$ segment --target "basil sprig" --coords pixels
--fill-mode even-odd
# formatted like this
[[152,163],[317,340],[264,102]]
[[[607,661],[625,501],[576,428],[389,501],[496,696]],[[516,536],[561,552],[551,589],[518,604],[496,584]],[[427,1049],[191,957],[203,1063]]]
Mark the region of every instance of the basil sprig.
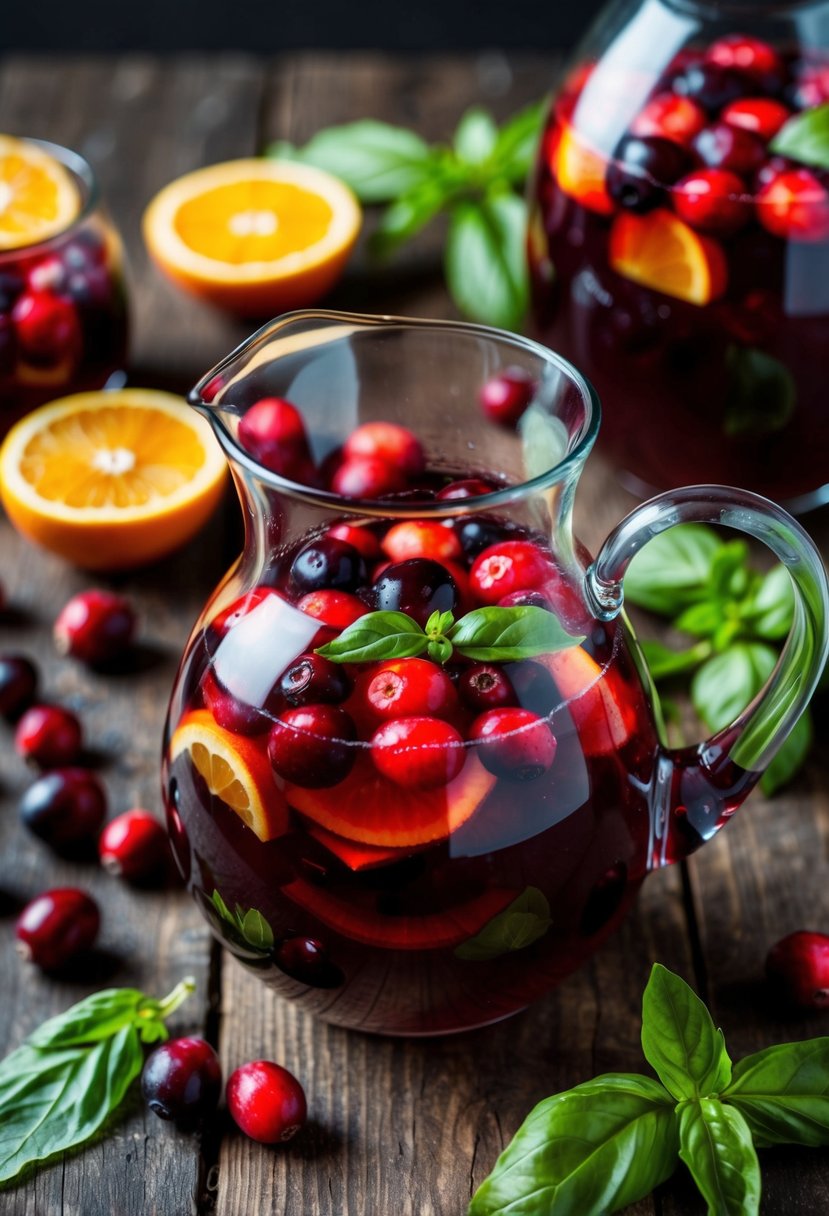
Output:
[[467,658],[485,662],[508,662],[541,655],[579,644],[584,639],[567,633],[555,615],[537,606],[498,607],[490,606],[473,610],[455,622],[451,612],[433,612],[423,627],[409,615],[398,611],[379,611],[366,614],[346,628],[332,641],[316,650],[322,656],[338,663],[353,663],[428,655],[435,662],[446,663],[455,651]]
[[680,1159],[686,1164],[707,1205],[709,1216],[758,1216],[762,1183],[756,1149],[780,1144],[829,1145],[829,1038],[777,1045],[731,1065],[721,1031],[716,1028],[705,1005],[682,979],[657,963],[653,969],[643,997],[642,1047],[659,1080],[636,1074],[607,1074],[540,1102],[528,1116],[470,1203],[469,1216],[607,1216],[639,1201],[673,1174]]
[[140,1073],[144,1059],[143,1045],[168,1038],[165,1021],[196,987],[193,979],[185,979],[163,1000],[152,999],[137,989],[110,989],[96,993],[38,1027],[20,1047],[0,1062],[0,1185],[13,1181],[24,1169],[80,1145],[95,1135],[121,1103],[130,1085]]
[[770,150],[777,155],[789,157],[803,164],[825,170],[829,169],[829,102],[798,113],[786,122],[770,144]]

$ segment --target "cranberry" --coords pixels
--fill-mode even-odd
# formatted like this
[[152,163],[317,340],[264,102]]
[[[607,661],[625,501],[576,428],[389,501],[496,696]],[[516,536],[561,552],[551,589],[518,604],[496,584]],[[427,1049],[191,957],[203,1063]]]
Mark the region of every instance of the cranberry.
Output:
[[528,781],[536,779],[551,767],[556,754],[556,740],[550,729],[548,720],[525,709],[509,707],[489,710],[477,718],[470,729],[469,739],[479,744],[479,756],[485,767],[496,776],[515,781]]
[[471,560],[485,549],[507,538],[509,534],[508,527],[491,518],[484,516],[474,516],[456,522],[455,529],[461,543],[466,558]]
[[166,869],[169,856],[168,836],[163,826],[153,814],[141,808],[135,808],[124,812],[108,823],[101,834],[98,844],[99,857],[102,865],[109,872],[131,882],[143,882],[161,877]]
[[544,717],[561,703],[562,698],[549,671],[543,664],[530,660],[508,664],[508,676],[516,693],[519,705],[539,716]]
[[790,109],[781,103],[769,98],[744,98],[729,104],[722,113],[721,119],[728,124],[751,132],[757,135],[767,143],[774,137],[791,115]]
[[183,1127],[192,1127],[202,1118],[215,1110],[220,1096],[222,1078],[220,1061],[213,1047],[203,1039],[195,1037],[185,1037],[168,1041],[155,1048],[145,1061],[141,1075],[141,1089],[143,1098],[150,1110],[164,1120],[173,1120]]
[[357,427],[343,445],[343,456],[346,462],[353,460],[378,459],[401,470],[407,478],[417,477],[426,468],[426,459],[422,445],[413,433],[405,427],[394,423],[380,421],[365,423]]
[[785,76],[785,66],[779,54],[771,45],[758,39],[740,34],[725,35],[711,44],[706,53],[706,61],[728,69],[735,69],[757,80],[767,82],[770,87],[781,84]]
[[751,207],[745,197],[745,187],[741,178],[734,173],[723,169],[701,169],[693,172],[678,182],[672,194],[673,205],[677,213],[686,223],[703,232],[725,235],[735,232],[751,218]]
[[732,67],[711,62],[690,64],[673,79],[672,89],[677,95],[688,98],[696,102],[706,110],[714,113],[719,112],[723,107],[745,95],[747,90],[745,77]]
[[82,730],[76,715],[61,707],[46,703],[33,705],[26,710],[18,721],[14,737],[15,747],[19,755],[45,769],[54,768],[73,763],[81,751],[82,743]]
[[781,172],[759,191],[756,201],[756,213],[762,225],[775,235],[786,239],[813,242],[826,240],[829,236],[829,192],[816,175],[808,169],[794,169]]
[[103,786],[95,774],[83,768],[58,768],[42,776],[29,787],[19,804],[19,814],[24,825],[34,834],[59,851],[71,848],[97,836],[106,816],[107,800]]
[[514,427],[522,416],[533,397],[536,385],[530,373],[519,367],[508,367],[490,379],[481,388],[479,398],[482,411],[490,421],[508,427]]
[[279,475],[296,480],[303,480],[297,473],[305,475],[311,459],[304,423],[299,411],[288,401],[277,397],[261,399],[251,406],[240,420],[238,427],[238,439],[241,444],[259,464]]
[[457,682],[457,689],[461,699],[467,707],[476,712],[517,705],[516,694],[509,679],[502,668],[493,664],[477,663],[462,671]]
[[5,654],[0,656],[0,715],[13,722],[32,703],[36,695],[38,682],[37,670],[30,660],[20,655]]
[[374,733],[371,740],[371,755],[376,768],[388,779],[404,788],[425,789],[446,785],[458,775],[465,763],[465,751],[461,735],[452,725],[427,715],[393,719],[384,723]]
[[376,559],[380,553],[380,544],[376,535],[367,527],[343,523],[336,524],[329,528],[326,535],[345,542],[349,544],[354,548],[368,561]]
[[25,907],[17,920],[15,929],[21,955],[47,972],[58,970],[91,948],[97,937],[100,925],[100,914],[97,904],[87,893],[75,888],[55,888],[42,893]]
[[271,724],[267,713],[276,713],[282,705],[280,696],[272,691],[266,700],[264,709],[247,703],[237,698],[220,683],[212,669],[208,668],[204,673],[201,683],[201,690],[205,703],[219,726],[236,734],[252,736],[262,733]]
[[324,946],[316,939],[301,937],[292,937],[284,940],[274,950],[273,961],[286,975],[310,987],[330,989],[341,986],[345,978],[340,968],[331,961]]
[[779,989],[780,994],[788,1003],[804,1008],[824,1008],[829,1006],[829,936],[818,932],[798,931],[787,936],[773,946],[766,958],[766,972],[769,982]]
[[358,499],[375,499],[406,489],[406,475],[401,468],[377,457],[360,457],[344,461],[336,470],[331,479],[331,489],[342,497]]
[[367,572],[365,562],[358,550],[346,542],[332,537],[322,537],[307,545],[296,555],[291,567],[291,579],[301,593],[325,589],[353,591],[367,580]]
[[631,134],[641,137],[660,137],[687,146],[694,137],[706,125],[707,119],[705,111],[693,100],[670,93],[662,93],[652,98],[639,113],[631,126]]
[[36,292],[27,290],[17,299],[12,312],[12,319],[16,330],[17,338],[24,356],[32,362],[54,364],[67,360],[74,362],[78,356],[81,344],[81,330],[76,311],[70,302],[49,292]]
[[136,626],[136,616],[131,604],[125,597],[102,590],[92,589],[72,597],[57,617],[52,634],[59,654],[71,656],[93,665],[111,660],[123,652],[132,642]]
[[271,1061],[259,1060],[244,1065],[234,1071],[229,1078],[226,1089],[227,1106],[234,1120],[242,1131],[253,1140],[269,1144],[285,1142],[293,1138],[307,1120],[307,1107],[305,1095],[299,1082],[288,1070]]
[[384,719],[405,717],[411,715],[437,715],[446,713],[456,705],[456,694],[451,679],[443,669],[430,661],[418,658],[404,658],[385,661],[373,671],[367,674],[362,683],[362,697],[372,713]]
[[495,604],[511,592],[535,589],[550,577],[552,569],[550,561],[531,541],[503,541],[485,550],[475,559],[470,572],[470,586],[473,593],[485,604]]
[[438,562],[423,558],[413,558],[387,567],[372,587],[374,606],[377,610],[403,611],[423,626],[434,611],[455,612],[459,602],[459,592],[456,582],[446,568]]
[[606,173],[606,185],[610,196],[624,208],[641,213],[654,209],[664,198],[664,188],[671,185],[686,172],[690,164],[688,153],[678,144],[670,140],[654,136],[645,137],[627,136],[619,145]]
[[321,621],[325,624],[339,630],[344,629],[369,611],[364,602],[348,592],[329,590],[318,590],[304,595],[297,602],[297,608],[306,614]]
[[490,484],[479,478],[470,478],[452,482],[439,491],[436,497],[438,501],[450,501],[471,498],[494,492],[500,487]]
[[763,140],[749,130],[720,122],[705,128],[693,141],[693,149],[702,163],[710,168],[720,168],[744,176],[749,176],[755,172],[764,161],[766,152]]
[[797,79],[787,92],[788,99],[796,109],[811,109],[829,101],[829,66],[820,62],[806,63],[800,65],[796,73]]
[[342,666],[313,653],[301,655],[291,663],[280,678],[279,687],[281,694],[291,706],[301,706],[311,702],[338,703],[344,701],[351,692],[351,681]]
[[348,774],[356,757],[356,749],[352,744],[356,734],[353,722],[349,715],[339,707],[322,703],[288,709],[282,713],[271,728],[268,743],[268,753],[272,767],[277,774],[286,780],[307,788],[326,787],[337,783]]
[[409,520],[393,525],[388,531],[382,541],[382,549],[393,562],[401,562],[413,558],[428,558],[440,562],[456,559],[462,557],[462,548],[459,539],[453,531],[437,521]]

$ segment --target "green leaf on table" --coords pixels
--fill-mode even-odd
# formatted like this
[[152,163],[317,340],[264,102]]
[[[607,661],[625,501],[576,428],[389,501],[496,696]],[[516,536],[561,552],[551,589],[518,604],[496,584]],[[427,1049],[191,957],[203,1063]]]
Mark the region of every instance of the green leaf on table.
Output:
[[829,171],[829,102],[804,111],[790,118],[777,133],[770,145],[770,151],[777,155],[788,157],[801,163]]
[[694,675],[691,686],[691,696],[695,710],[711,730],[718,730],[728,725],[738,717],[764,686],[777,662],[777,655],[773,648],[761,642],[742,642],[708,660]]
[[796,1144],[813,1147],[829,1144],[829,1037],[820,1037],[801,1042],[776,1045],[742,1059],[734,1066],[732,1082],[722,1095],[723,1100],[738,1108],[755,1137],[766,1144]]
[[467,110],[462,117],[455,131],[453,142],[455,152],[459,159],[469,165],[476,166],[481,165],[489,159],[496,145],[498,134],[498,128],[489,112],[482,108],[475,106]]
[[659,642],[651,640],[645,640],[639,643],[653,681],[659,682],[694,670],[711,655],[711,643],[703,642],[682,651],[675,650]]
[[98,991],[83,999],[64,1012],[43,1022],[27,1039],[27,1044],[34,1047],[53,1049],[90,1043],[107,1037],[124,1026],[134,1024],[140,1007],[145,1000],[144,994],[139,990],[130,988],[115,988]]
[[492,159],[500,172],[514,184],[522,185],[532,167],[541,135],[546,106],[545,102],[535,102],[524,108],[504,123],[499,130],[493,151]]
[[731,344],[726,355],[728,379],[728,399],[723,418],[723,431],[727,436],[755,438],[768,436],[782,429],[790,420],[796,404],[796,386],[792,374],[782,362],[762,350]]
[[517,329],[523,320],[529,302],[529,282],[525,256],[526,206],[522,198],[510,193],[498,193],[486,197],[478,203],[460,201],[452,207],[445,257],[445,268],[448,287],[457,307],[473,320],[507,329]]
[[632,559],[624,580],[625,598],[633,604],[665,616],[672,617],[687,607],[690,602],[704,598],[714,559],[723,543],[712,528],[701,524],[681,524],[656,536]]
[[568,634],[555,614],[535,606],[499,607],[492,606],[476,609],[468,613],[452,626],[447,635],[453,646],[465,657],[478,661],[516,661],[574,646],[585,639]]
[[544,936],[552,923],[549,902],[538,888],[529,886],[505,909],[490,920],[479,933],[457,947],[454,952],[457,957],[466,961],[488,961],[507,953],[525,948]]
[[678,1133],[673,1101],[658,1083],[640,1075],[608,1074],[540,1102],[528,1116],[470,1202],[469,1216],[607,1216],[643,1198],[672,1174],[678,1161]]
[[413,657],[420,655],[427,649],[429,639],[419,624],[405,613],[394,611],[380,611],[366,614],[345,629],[332,641],[317,649],[316,653],[335,662],[365,662],[379,659]]
[[699,1100],[682,1103],[679,1110],[680,1146],[679,1152],[708,1206],[708,1216],[758,1216],[761,1185],[759,1164],[748,1124],[737,1109],[725,1105],[715,1097],[704,1097]]
[[813,719],[808,706],[768,765],[760,780],[760,786],[765,796],[770,797],[790,782],[802,766],[812,746],[814,734]]
[[707,1007],[680,977],[659,964],[654,964],[644,993],[641,1037],[644,1054],[667,1090],[678,1100],[694,1098],[719,1093],[731,1080],[731,1061],[726,1050],[722,1031],[715,1027]]
[[791,578],[785,566],[777,563],[761,581],[755,593],[744,606],[741,613],[743,619],[750,627],[753,633],[765,639],[778,640],[787,636],[791,628],[794,609],[794,594]]

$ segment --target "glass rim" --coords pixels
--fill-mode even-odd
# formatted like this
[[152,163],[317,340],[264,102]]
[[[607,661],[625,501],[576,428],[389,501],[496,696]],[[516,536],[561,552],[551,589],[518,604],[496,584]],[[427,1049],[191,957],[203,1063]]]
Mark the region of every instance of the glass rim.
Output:
[[[363,314],[320,309],[304,309],[286,313],[263,325],[207,372],[187,394],[187,402],[209,420],[217,438],[232,466],[240,466],[263,484],[298,501],[352,515],[379,518],[459,517],[515,503],[565,480],[569,474],[583,464],[595,442],[601,422],[600,398],[589,380],[567,359],[535,340],[513,332],[466,321],[405,317],[388,314]],[[293,323],[311,321],[337,323],[358,328],[384,330],[405,329],[459,333],[527,352],[562,373],[579,391],[584,409],[584,420],[563,459],[536,476],[471,498],[448,500],[357,499],[344,497],[332,491],[313,488],[288,479],[264,467],[237,442],[221,416],[222,405],[204,399],[203,394],[212,381],[258,345],[263,345]]]
[[99,186],[94,172],[88,161],[80,154],[71,149],[48,140],[26,136],[15,137],[22,142],[34,145],[61,163],[82,185],[82,205],[77,214],[62,228],[43,239],[5,249],[0,249],[0,261],[48,250],[81,225],[99,207],[100,197]]

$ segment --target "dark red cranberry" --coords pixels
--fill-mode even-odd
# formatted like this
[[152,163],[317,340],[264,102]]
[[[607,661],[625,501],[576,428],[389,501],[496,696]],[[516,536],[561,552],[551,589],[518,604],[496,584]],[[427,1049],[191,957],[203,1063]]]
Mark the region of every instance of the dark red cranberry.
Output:
[[442,668],[428,660],[417,658],[384,660],[376,669],[365,676],[361,686],[362,697],[370,713],[386,719],[417,715],[443,715],[456,705],[456,694],[451,679]]
[[766,976],[784,1002],[802,1008],[816,1009],[829,1007],[829,936],[818,932],[798,931],[782,939],[773,946],[766,958]]
[[420,442],[412,432],[403,426],[388,422],[379,421],[365,423],[357,427],[343,445],[343,456],[345,461],[369,459],[376,459],[401,470],[407,478],[416,477],[426,468],[425,453]]
[[301,706],[313,702],[340,703],[347,698],[353,685],[342,665],[329,661],[316,653],[301,655],[289,665],[279,680],[280,693],[291,706]]
[[50,292],[35,292],[26,290],[17,300],[12,311],[12,317],[20,347],[24,357],[35,363],[56,364],[68,360],[74,363],[79,353],[81,344],[81,330],[76,310],[69,301]]
[[183,1127],[192,1127],[215,1110],[220,1096],[222,1079],[221,1066],[214,1048],[202,1038],[186,1037],[168,1041],[155,1048],[145,1061],[141,1075],[141,1089],[144,1100],[150,1110],[163,1119],[174,1121]]
[[693,171],[677,183],[672,195],[674,209],[683,220],[699,231],[721,235],[730,235],[748,222],[752,213],[751,205],[745,197],[745,186],[742,178],[729,170],[708,168]]
[[479,478],[472,478],[452,482],[439,491],[436,497],[438,501],[450,501],[475,497],[494,492],[500,487],[490,484]]
[[21,955],[47,972],[59,970],[92,947],[97,937],[100,925],[100,914],[97,904],[87,893],[75,888],[55,888],[42,893],[25,907],[17,920],[15,930]]
[[18,721],[14,737],[15,749],[22,758],[46,769],[72,764],[79,755],[82,745],[82,730],[78,719],[73,713],[59,706],[44,703],[33,705],[27,709]]
[[374,499],[383,497],[405,489],[407,484],[405,472],[399,467],[377,457],[360,457],[344,461],[334,472],[331,479],[331,489],[344,498],[363,499]]
[[742,73],[731,67],[725,67],[715,63],[692,63],[674,78],[672,86],[674,93],[689,98],[711,113],[717,113],[725,106],[750,92],[750,87]]
[[32,704],[37,693],[38,679],[37,671],[33,663],[25,657],[20,655],[5,654],[0,656],[0,715],[10,721],[16,720],[22,712]]
[[781,86],[786,76],[785,64],[779,53],[769,44],[758,39],[737,33],[719,38],[709,46],[705,57],[707,61],[728,69],[735,69],[771,89]]
[[513,781],[528,781],[536,779],[551,767],[556,753],[556,739],[552,733],[547,719],[521,708],[491,709],[476,719],[469,732],[470,740],[479,744],[479,756],[485,767],[496,776]]
[[291,1140],[305,1123],[307,1116],[307,1104],[302,1086],[288,1070],[271,1061],[259,1060],[244,1065],[234,1071],[227,1082],[226,1096],[229,1112],[239,1127],[250,1139],[267,1144],[274,1144]]
[[516,425],[531,401],[535,391],[535,381],[530,373],[519,367],[508,367],[488,380],[481,389],[479,399],[483,413],[491,421],[503,426],[512,427]]
[[273,961],[280,970],[290,977],[310,987],[330,989],[341,986],[344,981],[344,976],[340,968],[333,963],[323,945],[317,939],[298,937],[285,938],[273,952]]
[[133,808],[121,814],[107,824],[99,838],[98,851],[101,863],[107,871],[128,881],[138,883],[160,878],[165,872],[170,854],[167,833],[158,819],[148,811],[140,808]]
[[36,780],[25,792],[19,804],[19,814],[24,825],[34,834],[60,852],[96,838],[106,816],[107,800],[103,785],[93,772],[82,768],[57,768]]
[[291,567],[291,578],[297,589],[302,593],[325,589],[353,591],[366,581],[367,575],[365,560],[356,548],[344,541],[329,536],[320,538],[304,547],[296,556]]
[[693,150],[703,164],[711,168],[717,168],[730,171],[743,177],[750,177],[757,171],[766,158],[766,148],[762,139],[748,130],[721,121],[707,127],[696,136],[692,144]]
[[371,739],[371,757],[379,772],[397,785],[407,789],[428,789],[446,785],[458,775],[464,764],[466,755],[461,734],[447,722],[428,716],[412,716],[393,719],[384,723],[374,733]]
[[415,558],[388,566],[372,586],[375,609],[385,611],[403,611],[423,626],[434,611],[455,613],[459,600],[458,586],[446,568],[438,562],[422,558]]
[[136,617],[133,607],[125,597],[99,589],[91,589],[75,596],[68,601],[56,619],[53,634],[56,648],[61,655],[68,655],[93,665],[111,660],[125,651],[132,642],[136,627]]
[[457,682],[457,689],[461,699],[468,708],[479,713],[485,710],[517,705],[517,700],[515,691],[503,668],[494,664],[477,663],[462,671]]
[[506,538],[510,534],[507,526],[485,516],[474,516],[457,521],[454,525],[465,555],[468,560],[474,559],[480,552]]
[[304,471],[311,463],[310,451],[302,417],[296,407],[283,398],[262,398],[251,406],[239,421],[238,440],[257,462],[273,472],[293,480],[302,480],[296,473]]
[[205,703],[217,723],[224,729],[237,734],[252,736],[263,733],[270,725],[270,714],[276,713],[282,706],[282,701],[278,691],[271,693],[266,700],[264,708],[248,704],[231,694],[218,680],[212,668],[208,668],[202,677],[201,688]]
[[690,167],[689,156],[683,147],[674,141],[655,136],[644,137],[630,136],[621,141],[607,169],[606,178],[607,189],[612,198],[626,209],[641,213],[649,211],[660,204],[664,197],[664,189],[678,180]]
[[337,706],[326,704],[311,704],[284,711],[272,726],[268,741],[268,753],[273,770],[285,780],[307,788],[320,788],[336,784],[348,774],[356,757],[356,749],[353,744],[356,734],[353,722],[349,715]]

